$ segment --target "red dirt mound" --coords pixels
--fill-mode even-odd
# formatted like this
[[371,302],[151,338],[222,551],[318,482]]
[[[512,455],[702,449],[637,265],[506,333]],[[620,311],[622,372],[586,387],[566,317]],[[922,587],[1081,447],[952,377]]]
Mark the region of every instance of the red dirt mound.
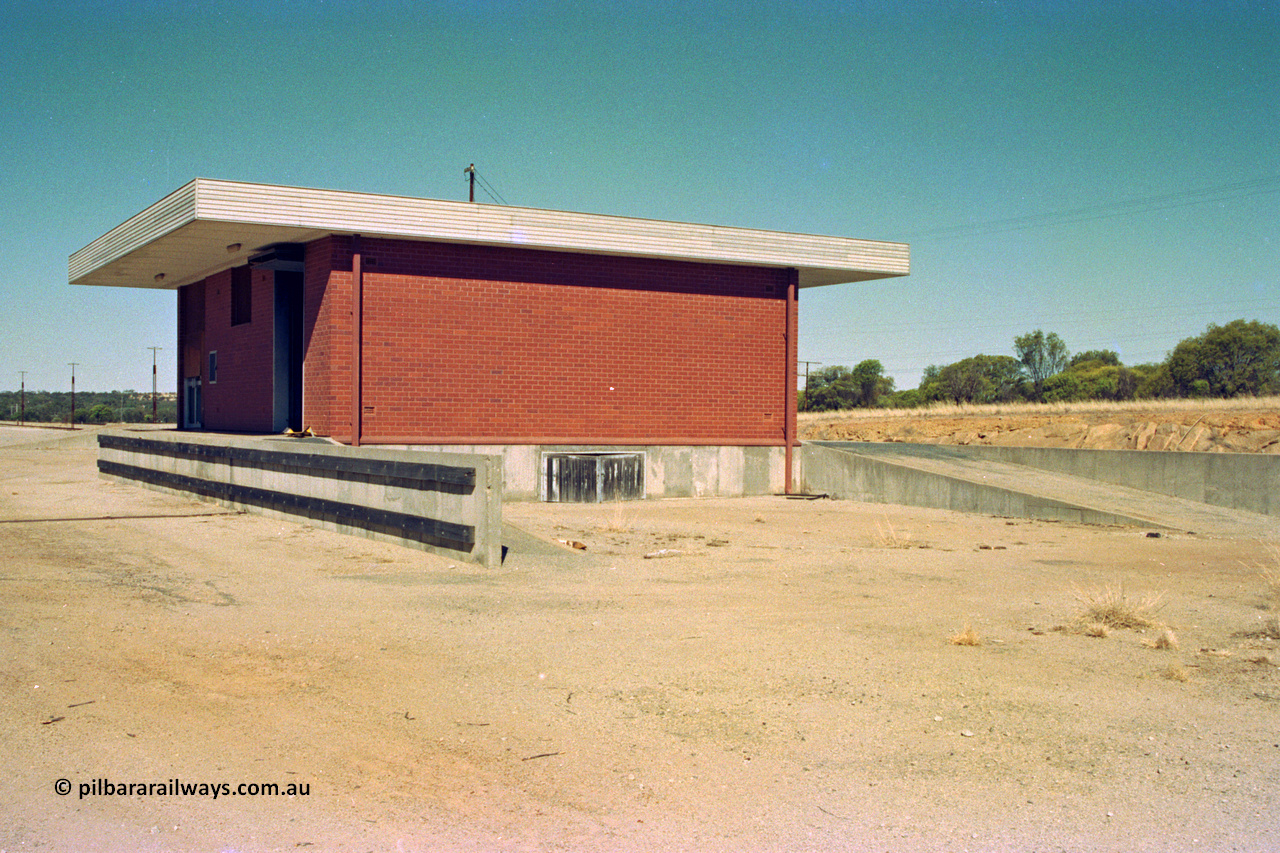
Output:
[[950,412],[905,415],[835,415],[802,420],[799,431],[802,439],[883,442],[1118,449],[1265,453],[1280,454],[1280,411],[1269,409],[1227,411],[1199,410],[1172,411],[1114,410],[1066,413],[1037,413],[1033,410],[1008,414]]

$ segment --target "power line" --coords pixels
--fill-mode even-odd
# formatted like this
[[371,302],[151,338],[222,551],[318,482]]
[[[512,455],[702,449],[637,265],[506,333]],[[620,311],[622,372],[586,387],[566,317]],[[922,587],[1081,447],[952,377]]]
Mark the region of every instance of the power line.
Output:
[[1217,186],[1144,197],[1065,210],[924,230],[907,236],[907,240],[932,239],[947,239],[1087,222],[1135,214],[1162,211],[1217,201],[1224,201],[1280,192],[1280,174]]
[[483,176],[477,173],[482,189],[496,202],[505,205],[510,205],[501,195]]
[[464,179],[471,183],[471,196],[470,200],[474,202],[474,187],[478,181],[481,188],[495,203],[510,206],[508,202],[501,195],[479,172],[473,163],[468,168],[464,170]]
[[[1051,320],[1026,319],[1021,321],[1013,317],[999,322],[985,323],[957,323],[927,324],[909,321],[885,325],[859,325],[856,332],[864,335],[897,333],[907,331],[922,333],[970,332],[1001,329],[1012,325],[1053,326],[1052,330],[1060,332],[1085,323],[1095,326],[1100,314],[1110,321],[1159,319],[1205,316],[1216,314],[1260,312],[1273,311],[1280,307],[1280,301],[1265,299],[1219,302],[1189,303],[1174,309],[1145,309],[1137,311],[1116,311],[1108,309],[1092,309],[1075,312],[1054,312]],[[846,334],[847,329],[834,329],[835,333]]]

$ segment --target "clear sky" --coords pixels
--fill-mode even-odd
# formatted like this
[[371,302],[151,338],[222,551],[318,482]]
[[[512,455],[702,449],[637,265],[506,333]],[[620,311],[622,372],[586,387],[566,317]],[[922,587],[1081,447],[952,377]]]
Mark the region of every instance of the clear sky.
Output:
[[70,287],[67,256],[195,176],[465,200],[464,169],[470,162],[508,204],[910,242],[913,273],[908,278],[802,290],[800,358],[829,365],[879,358],[900,388],[916,387],[922,368],[978,354],[1012,354],[1012,337],[1035,328],[1058,332],[1072,350],[1115,348],[1127,364],[1161,360],[1177,341],[1234,318],[1280,321],[1280,0],[964,2],[566,2],[258,0],[115,0],[77,3],[0,0],[0,247],[0,388],[15,388],[24,369],[28,388],[68,390],[74,360],[78,390],[150,389],[151,346],[161,346],[160,390],[174,390],[175,294],[171,291]]

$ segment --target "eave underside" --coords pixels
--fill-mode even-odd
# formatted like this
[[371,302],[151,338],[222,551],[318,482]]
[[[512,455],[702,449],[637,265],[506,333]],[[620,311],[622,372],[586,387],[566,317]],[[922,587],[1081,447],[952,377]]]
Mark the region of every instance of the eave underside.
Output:
[[68,281],[80,285],[174,289],[244,263],[262,248],[277,243],[307,243],[326,236],[359,233],[365,237],[506,247],[624,257],[645,257],[690,262],[798,269],[801,288],[902,276],[909,273],[909,248],[905,244],[465,203],[201,180],[186,185],[71,256]]

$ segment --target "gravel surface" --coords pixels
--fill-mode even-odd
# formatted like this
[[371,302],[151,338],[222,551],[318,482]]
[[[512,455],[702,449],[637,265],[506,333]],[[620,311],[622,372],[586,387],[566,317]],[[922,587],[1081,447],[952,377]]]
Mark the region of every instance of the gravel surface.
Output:
[[[508,503],[512,550],[506,565],[493,571],[405,549],[252,516],[96,478],[93,445],[79,438],[0,448],[0,748],[8,772],[0,783],[0,850],[801,851],[1255,851],[1280,849],[1280,629],[1280,536],[1269,522],[1249,535],[1225,537],[1005,519],[861,503],[767,499],[654,501],[603,507]],[[1091,600],[1138,610],[1148,627],[1100,629],[1081,613]],[[306,785],[290,797],[211,792],[244,784]],[[112,796],[99,780],[153,787]]]

